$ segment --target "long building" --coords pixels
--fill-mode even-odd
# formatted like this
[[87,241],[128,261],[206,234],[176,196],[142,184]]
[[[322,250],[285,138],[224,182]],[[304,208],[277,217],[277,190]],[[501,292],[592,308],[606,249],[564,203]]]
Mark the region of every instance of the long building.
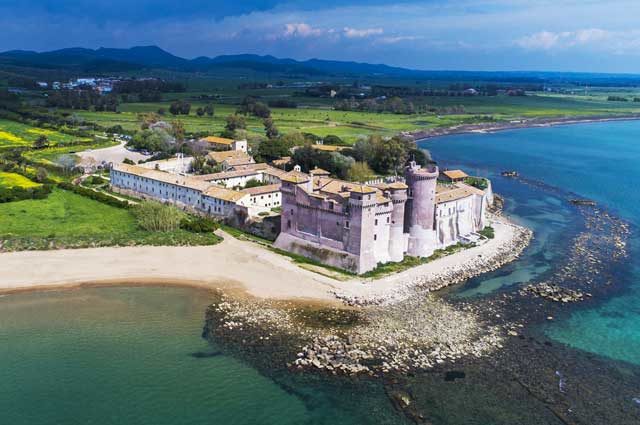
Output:
[[322,176],[287,175],[282,178],[282,209],[281,232],[275,243],[276,247],[320,261],[326,264],[360,273],[374,269],[379,263],[399,262],[407,255],[418,257],[428,257],[436,250],[456,243],[477,240],[477,232],[485,227],[486,196],[484,192],[463,183],[437,184],[438,168],[434,166],[423,168],[413,163],[405,169],[405,183],[398,182],[374,185],[355,184]]
[[240,216],[249,218],[258,216],[280,206],[281,201],[279,183],[241,190],[234,190],[204,179],[161,171],[157,169],[125,164],[114,164],[110,173],[110,183],[113,191],[145,199],[153,199],[161,202],[175,205],[180,208],[189,211],[221,218]]

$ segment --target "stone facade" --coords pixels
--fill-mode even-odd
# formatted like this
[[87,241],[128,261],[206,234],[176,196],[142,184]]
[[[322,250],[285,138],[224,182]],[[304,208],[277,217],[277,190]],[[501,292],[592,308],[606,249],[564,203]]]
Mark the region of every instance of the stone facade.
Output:
[[381,263],[402,261],[405,255],[428,258],[436,249],[460,242],[472,241],[485,224],[484,219],[486,200],[484,192],[461,183],[437,186],[438,170],[437,166],[421,167],[413,163],[405,171],[405,183],[399,182],[370,185],[349,183],[324,176],[311,176],[281,179],[282,207],[281,232],[275,243],[276,247],[308,257],[325,264],[361,273],[371,270]]

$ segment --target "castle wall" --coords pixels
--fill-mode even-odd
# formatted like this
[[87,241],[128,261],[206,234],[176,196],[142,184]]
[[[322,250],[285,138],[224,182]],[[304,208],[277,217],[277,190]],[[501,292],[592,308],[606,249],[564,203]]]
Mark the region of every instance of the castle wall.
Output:
[[411,201],[408,205],[409,209],[405,215],[408,219],[408,225],[409,235],[407,251],[408,255],[419,257],[429,257],[433,252],[436,245],[436,232],[434,228],[435,200],[435,191],[439,172],[437,167],[433,166],[429,168],[421,168],[414,163],[407,169],[406,178],[409,189]]

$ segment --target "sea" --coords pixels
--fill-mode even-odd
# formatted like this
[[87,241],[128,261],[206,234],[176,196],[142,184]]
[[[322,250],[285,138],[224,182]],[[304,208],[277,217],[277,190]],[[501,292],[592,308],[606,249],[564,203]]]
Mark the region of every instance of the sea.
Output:
[[[542,279],[564,260],[572,239],[580,230],[581,215],[566,199],[577,198],[589,199],[630,225],[629,257],[615,266],[610,289],[587,303],[556,308],[552,320],[536,321],[526,343],[505,348],[513,354],[501,363],[458,365],[457,380],[443,372],[392,379],[358,379],[292,373],[280,364],[266,369],[264,360],[257,363],[220,343],[203,338],[206,308],[217,295],[201,289],[172,287],[124,286],[0,295],[0,424],[22,425],[57,424],[395,424],[416,423],[417,418],[407,416],[391,401],[390,388],[406,390],[428,424],[559,424],[577,410],[576,423],[640,423],[640,245],[637,230],[640,226],[640,121],[594,123],[448,136],[419,142],[420,147],[429,151],[441,168],[462,168],[469,174],[491,177],[494,190],[505,198],[505,214],[534,230],[534,242],[518,260],[497,271],[480,276],[446,292],[451,302],[484,302],[517,292],[525,285]],[[535,344],[542,370],[548,362],[549,372],[540,376],[554,384],[541,398],[534,388],[513,383],[531,381],[536,371],[522,378],[512,360]],[[565,387],[582,389],[586,403],[557,407]],[[573,362],[596,367],[580,374],[557,367],[559,352],[567,365]],[[591,391],[593,374],[606,392],[599,403]],[[625,413],[616,419],[604,406],[609,399],[615,401],[614,409]],[[517,170],[519,179],[500,176],[505,170]]]

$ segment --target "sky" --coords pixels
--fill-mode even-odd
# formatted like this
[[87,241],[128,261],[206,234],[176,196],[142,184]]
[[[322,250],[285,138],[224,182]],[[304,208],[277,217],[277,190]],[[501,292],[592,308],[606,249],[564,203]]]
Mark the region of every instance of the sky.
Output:
[[16,49],[46,51],[69,47],[130,47],[138,45],[156,45],[176,55],[187,58],[245,53],[265,54],[302,60],[313,58],[380,63],[417,69],[474,70],[525,70],[640,73],[640,0],[425,0],[421,1],[353,0],[249,0],[0,0],[0,51]]

